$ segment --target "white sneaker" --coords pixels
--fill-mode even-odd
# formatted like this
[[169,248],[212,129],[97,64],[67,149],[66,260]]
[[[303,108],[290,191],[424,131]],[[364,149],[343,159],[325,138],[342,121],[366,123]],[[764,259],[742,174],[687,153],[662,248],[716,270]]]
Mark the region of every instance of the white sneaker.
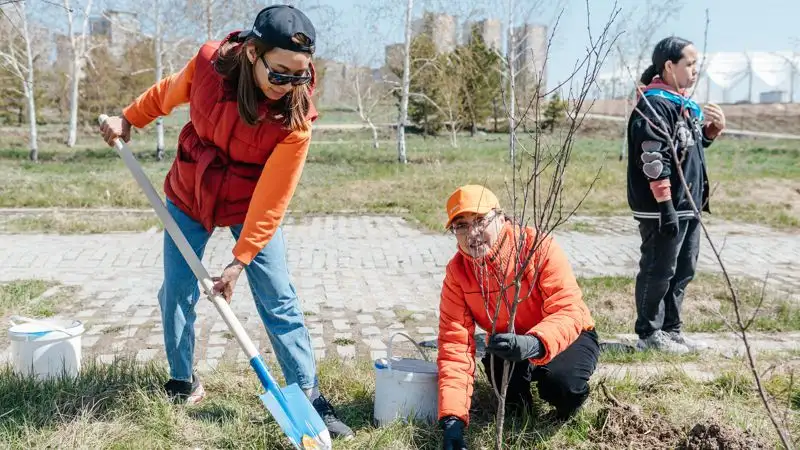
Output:
[[709,345],[703,341],[691,339],[687,338],[683,333],[679,332],[669,332],[667,333],[672,341],[685,346],[691,351],[697,352],[708,349]]
[[689,352],[690,350],[686,345],[676,342],[665,332],[661,330],[658,330],[646,339],[638,339],[637,348],[641,350],[651,349],[664,352],[678,354],[684,354]]

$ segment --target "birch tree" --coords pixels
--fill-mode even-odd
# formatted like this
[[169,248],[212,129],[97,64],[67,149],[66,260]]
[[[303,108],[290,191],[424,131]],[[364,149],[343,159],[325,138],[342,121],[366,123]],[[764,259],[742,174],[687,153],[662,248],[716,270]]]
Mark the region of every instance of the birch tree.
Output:
[[[150,69],[143,70],[153,70],[154,78],[154,83],[158,83],[162,80],[164,72],[164,62],[168,54],[181,48],[181,44],[189,39],[185,37],[178,38],[172,33],[179,33],[187,23],[175,17],[182,17],[176,13],[184,10],[188,6],[184,0],[149,0],[142,3],[134,3],[139,8],[134,10],[142,20],[142,26],[153,30],[153,34],[149,38],[153,46],[154,66]],[[163,118],[159,117],[155,122],[157,138],[156,151],[156,156],[159,161],[164,158],[165,148]],[[116,26],[129,33],[136,34],[142,33],[139,29],[131,28],[130,24],[115,22]]]
[[34,37],[31,31],[28,13],[29,5],[27,1],[22,0],[13,2],[3,3],[1,11],[4,28],[8,29],[3,47],[0,51],[0,63],[16,78],[22,89],[22,94],[25,99],[29,125],[29,158],[33,161],[38,161],[38,149],[37,120],[35,96],[35,85],[34,52],[32,42]]
[[412,20],[414,0],[407,0],[405,14],[404,44],[403,61],[403,69],[401,81],[401,91],[399,111],[397,125],[397,146],[398,162],[402,164],[407,164],[407,153],[405,135],[405,128],[408,118],[408,109],[410,85],[410,71],[411,59],[410,55],[412,36]]
[[[377,150],[380,146],[379,137],[374,115],[380,107],[387,105],[397,87],[383,77],[376,77],[369,66],[382,55],[384,48],[373,45],[377,41],[388,41],[388,33],[380,27],[381,19],[386,16],[386,10],[375,4],[364,4],[354,8],[353,14],[348,17],[347,24],[340,21],[339,26],[350,29],[359,29],[360,32],[348,35],[343,34],[335,43],[334,58],[343,62],[340,64],[325,62],[324,81],[319,88],[323,91],[321,95],[326,98],[332,98],[324,90],[330,86],[338,91],[331,102],[338,107],[349,109],[357,114],[362,123],[370,128],[372,135],[372,146]],[[337,80],[339,85],[333,85]],[[338,75],[333,71],[339,71]]]
[[262,2],[251,0],[188,0],[187,5],[191,19],[198,22],[203,33],[199,38],[208,41],[219,39],[226,33],[236,28],[246,28],[251,26],[256,14],[263,6]]
[[89,54],[91,50],[89,30],[89,20],[94,0],[87,0],[83,9],[79,8],[79,14],[78,19],[82,19],[79,34],[76,34],[75,25],[75,10],[70,0],[62,0],[66,17],[68,34],[67,38],[70,45],[70,97],[69,124],[67,142],[67,147],[73,148],[77,139],[77,132],[79,97],[79,86]]

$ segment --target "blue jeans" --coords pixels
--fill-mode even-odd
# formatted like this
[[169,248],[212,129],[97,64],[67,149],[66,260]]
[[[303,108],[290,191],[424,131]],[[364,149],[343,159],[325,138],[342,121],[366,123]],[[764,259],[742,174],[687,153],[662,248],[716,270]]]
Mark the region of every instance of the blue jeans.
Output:
[[[278,228],[270,241],[245,269],[258,312],[264,324],[287,384],[297,383],[301,389],[313,389],[317,384],[315,361],[310,338],[288,268],[282,228]],[[199,284],[171,237],[165,231],[164,246],[164,281],[158,293],[164,331],[164,339],[171,378],[184,381],[191,381],[195,339],[194,324],[196,316],[194,308],[200,297]],[[183,212],[167,199],[167,209],[200,259],[211,235],[201,224]],[[234,237],[237,241],[242,228],[242,224],[229,227]]]

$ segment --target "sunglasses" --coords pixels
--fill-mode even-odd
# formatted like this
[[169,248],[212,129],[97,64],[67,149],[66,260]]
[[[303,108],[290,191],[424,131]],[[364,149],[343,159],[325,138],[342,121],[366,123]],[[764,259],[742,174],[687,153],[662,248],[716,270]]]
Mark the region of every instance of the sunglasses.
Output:
[[267,69],[268,73],[268,81],[272,84],[282,86],[290,83],[294,86],[298,86],[308,84],[311,80],[311,75],[292,75],[275,72],[270,67],[263,53],[260,58]]

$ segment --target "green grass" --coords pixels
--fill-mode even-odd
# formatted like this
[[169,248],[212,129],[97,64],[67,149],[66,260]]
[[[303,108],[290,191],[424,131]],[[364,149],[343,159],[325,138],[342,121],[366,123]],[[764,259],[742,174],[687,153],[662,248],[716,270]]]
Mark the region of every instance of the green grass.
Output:
[[[371,148],[368,132],[344,132],[317,130],[301,182],[290,207],[296,213],[331,213],[344,211],[400,214],[433,230],[440,230],[445,216],[443,204],[454,188],[465,183],[484,183],[505,199],[505,184],[510,178],[510,170],[505,160],[507,149],[505,135],[491,135],[473,138],[461,135],[459,148],[453,149],[446,139],[410,136],[408,142],[409,165],[397,165],[394,145],[387,145],[377,150]],[[146,199],[117,155],[94,136],[83,136],[77,149],[66,149],[60,142],[62,135],[44,133],[41,144],[40,164],[27,162],[24,140],[17,136],[0,137],[0,207],[149,208]],[[715,217],[745,221],[787,229],[800,229],[800,202],[795,190],[800,188],[800,149],[785,142],[726,140],[716,143],[707,153],[712,186],[719,182],[711,207]],[[617,161],[619,143],[615,140],[581,138],[576,141],[563,192],[565,211],[577,205],[599,171],[599,178],[578,212],[584,215],[628,214],[625,181],[625,163]],[[174,152],[168,152],[167,160],[160,162],[153,160],[151,131],[134,136],[133,149],[138,152],[147,174],[160,192]],[[136,224],[61,226],[66,232],[72,227],[77,232],[103,231],[115,226],[124,228],[153,226],[150,220]],[[16,225],[31,229],[55,226],[50,219],[43,218]],[[172,127],[167,136],[168,148],[174,146],[177,128]]]
[[29,315],[37,317],[46,317],[51,316],[55,313],[54,309],[60,297],[57,296],[45,298],[38,298],[50,288],[56,285],[56,283],[48,281],[32,279],[33,280],[19,280],[4,284],[0,284],[0,317],[10,314]]
[[39,233],[43,232],[58,234],[86,234],[116,232],[139,232],[153,228],[160,230],[164,228],[159,219],[153,214],[128,213],[122,212],[111,213],[85,212],[87,211],[66,213],[57,211],[36,213],[20,214],[6,218],[0,216],[0,230],[11,233]]
[[[138,364],[122,358],[109,365],[86,362],[79,378],[41,381],[19,376],[7,369],[0,372],[0,402],[4,407],[0,419],[0,439],[10,448],[288,448],[279,429],[257,397],[261,389],[251,371],[243,366],[223,366],[202,378],[208,394],[201,405],[190,407],[171,405],[160,390],[168,375],[161,364]],[[675,430],[673,434],[662,436],[663,445],[679,445],[694,424],[712,421],[736,437],[743,437],[742,429],[747,428],[762,441],[775,442],[774,435],[748,380],[742,374],[732,373],[708,383],[695,382],[677,373],[668,373],[658,378],[610,380],[592,379],[591,400],[577,416],[561,426],[546,419],[550,407],[540,401],[535,406],[533,416],[508,418],[503,447],[513,449],[605,448],[619,448],[619,433],[624,433],[631,448],[644,448],[653,436],[646,429],[667,426]],[[441,433],[436,426],[419,422],[394,424],[379,429],[372,425],[374,379],[372,366],[363,360],[352,365],[330,360],[320,362],[320,389],[334,404],[343,420],[356,431],[356,439],[348,442],[335,442],[334,449],[441,449]],[[478,373],[470,424],[466,437],[469,448],[492,448],[495,434],[493,396],[482,374]],[[796,398],[800,391],[783,376],[773,376],[766,381],[770,392]],[[620,402],[635,405],[639,412],[634,413],[612,406],[598,386],[601,381]],[[628,423],[635,419],[649,426],[639,429]],[[797,420],[790,415],[789,423],[793,432],[797,433]]]
[[[635,310],[635,278],[607,276],[607,277],[578,278],[584,298],[592,313],[600,333],[633,333],[636,315]],[[683,305],[682,317],[684,330],[690,332],[716,332],[729,330],[722,317],[735,324],[734,310],[727,287],[721,275],[700,272],[687,288]],[[764,301],[749,331],[775,332],[794,331],[800,330],[800,305],[768,290],[764,296]],[[745,318],[751,317],[760,301],[762,286],[755,281],[749,279],[734,278],[733,282],[738,291]]]

